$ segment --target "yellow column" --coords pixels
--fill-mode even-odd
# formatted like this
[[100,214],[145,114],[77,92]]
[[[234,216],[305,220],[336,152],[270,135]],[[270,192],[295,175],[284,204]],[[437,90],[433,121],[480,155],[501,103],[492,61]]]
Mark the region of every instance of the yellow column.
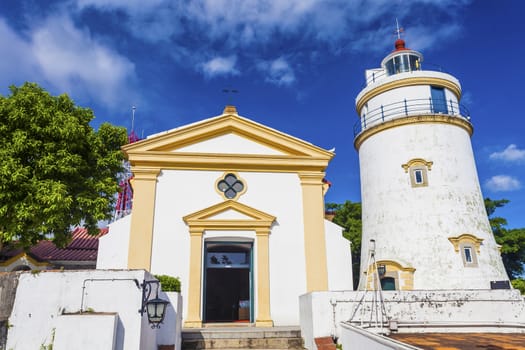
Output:
[[307,292],[328,290],[327,262],[324,223],[324,208],[323,183],[324,173],[318,172],[312,173],[299,173],[301,183],[303,198],[304,234],[304,238],[306,265],[306,272]]
[[201,310],[201,287],[202,279],[201,275],[202,267],[202,242],[203,228],[198,228],[190,227],[190,262],[188,294],[188,311],[187,318],[184,324],[185,327],[190,328],[198,328],[202,327]]
[[270,314],[270,301],[269,256],[269,235],[270,231],[269,228],[256,228],[257,250],[257,308],[256,327],[272,327],[273,325]]
[[129,243],[128,258],[128,269],[144,269],[149,271],[151,266],[151,260],[155,201],[155,196],[157,177],[161,170],[157,168],[134,168],[132,170],[134,177],[132,181],[133,195],[133,202]]

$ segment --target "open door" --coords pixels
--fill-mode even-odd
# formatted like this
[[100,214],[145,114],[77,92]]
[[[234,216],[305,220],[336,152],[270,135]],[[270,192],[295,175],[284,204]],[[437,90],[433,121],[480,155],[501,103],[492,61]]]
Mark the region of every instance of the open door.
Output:
[[204,322],[253,322],[252,310],[253,308],[252,277],[252,243],[212,242],[207,242],[205,246],[205,264],[204,317]]

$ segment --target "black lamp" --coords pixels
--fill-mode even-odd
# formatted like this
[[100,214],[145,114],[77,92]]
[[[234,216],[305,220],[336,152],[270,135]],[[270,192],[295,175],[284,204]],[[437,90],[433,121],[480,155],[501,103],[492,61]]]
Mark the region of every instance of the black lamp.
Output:
[[[148,318],[148,320],[152,328],[160,328],[160,323],[162,323],[164,319],[166,311],[167,306],[169,302],[158,297],[160,285],[159,281],[153,280],[147,281],[145,279],[141,285],[142,289],[142,301],[141,308],[139,312],[142,316],[146,311]],[[149,299],[152,291],[152,285],[156,283],[156,297],[152,299]]]
[[382,264],[381,264],[377,266],[378,273],[380,278],[384,276],[386,272],[386,266]]

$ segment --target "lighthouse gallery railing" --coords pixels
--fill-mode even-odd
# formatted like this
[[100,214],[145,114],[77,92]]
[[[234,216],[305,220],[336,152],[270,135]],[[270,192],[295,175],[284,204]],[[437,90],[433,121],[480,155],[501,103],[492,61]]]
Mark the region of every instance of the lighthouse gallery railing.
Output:
[[404,116],[411,116],[425,114],[440,114],[453,116],[470,120],[470,113],[466,107],[452,100],[439,100],[428,98],[426,99],[407,99],[389,104],[383,105],[364,114],[361,117],[354,125],[354,137],[368,128],[393,119],[401,118]]

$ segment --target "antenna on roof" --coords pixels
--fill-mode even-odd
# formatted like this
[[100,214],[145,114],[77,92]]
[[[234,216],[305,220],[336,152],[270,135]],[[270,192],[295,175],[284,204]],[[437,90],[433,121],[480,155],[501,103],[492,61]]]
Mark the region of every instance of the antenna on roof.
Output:
[[222,92],[228,94],[227,104],[230,105],[234,104],[233,103],[233,94],[235,94],[239,92],[238,90],[234,89],[223,89]]
[[405,30],[401,27],[400,29],[398,20],[396,17],[396,30],[394,32],[397,36],[398,39],[401,39],[401,33],[405,32],[403,31]]
[[132,106],[132,117],[131,130],[133,133],[134,129],[134,123],[135,115],[136,107],[134,106]]

